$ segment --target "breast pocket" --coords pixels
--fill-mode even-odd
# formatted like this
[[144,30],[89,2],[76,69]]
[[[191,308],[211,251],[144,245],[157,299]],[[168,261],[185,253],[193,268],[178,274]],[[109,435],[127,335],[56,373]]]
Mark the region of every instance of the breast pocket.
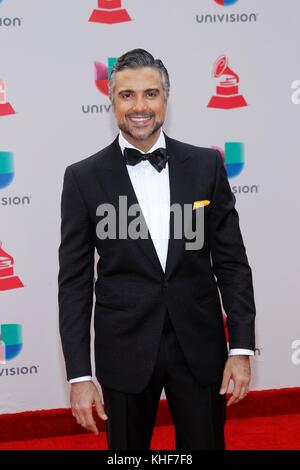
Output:
[[188,242],[188,249],[192,251],[199,250],[203,248],[206,239],[208,235],[209,221],[209,216],[211,208],[210,202],[201,204],[201,200],[198,204],[193,203],[193,208],[189,215],[187,212],[185,223],[185,238]]

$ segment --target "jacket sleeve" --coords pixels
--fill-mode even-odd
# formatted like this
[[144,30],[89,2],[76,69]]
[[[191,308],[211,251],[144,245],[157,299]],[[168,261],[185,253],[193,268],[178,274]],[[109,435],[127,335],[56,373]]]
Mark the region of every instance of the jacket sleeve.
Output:
[[211,214],[211,256],[213,271],[216,277],[224,308],[227,315],[227,322],[229,334],[229,349],[242,348],[254,350],[255,346],[254,321],[255,317],[255,307],[251,269],[249,265],[239,225],[239,217],[235,207],[235,197],[231,190],[221,155],[216,150],[216,175]]
[[90,353],[90,334],[93,299],[94,273],[94,241],[91,221],[72,168],[68,166],[65,172],[61,202],[61,241],[59,249],[58,300],[59,306],[59,326],[68,379],[76,377],[92,375]]

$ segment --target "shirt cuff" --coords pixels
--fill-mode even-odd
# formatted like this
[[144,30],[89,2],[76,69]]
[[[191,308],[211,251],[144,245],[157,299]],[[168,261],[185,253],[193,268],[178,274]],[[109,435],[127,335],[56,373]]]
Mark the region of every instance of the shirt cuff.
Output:
[[92,381],[92,377],[90,376],[84,376],[80,377],[72,379],[69,380],[69,383],[76,383],[86,381]]
[[254,352],[253,350],[243,349],[230,349],[228,353],[230,355],[228,356],[241,355],[254,356]]

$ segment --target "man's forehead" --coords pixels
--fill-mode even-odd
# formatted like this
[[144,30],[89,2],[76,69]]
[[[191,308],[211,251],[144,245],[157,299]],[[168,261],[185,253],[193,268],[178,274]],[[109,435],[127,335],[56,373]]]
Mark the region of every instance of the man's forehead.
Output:
[[128,87],[132,89],[139,88],[156,88],[162,85],[161,75],[160,75],[159,71],[150,67],[141,67],[134,69],[124,69],[116,73],[116,81],[115,83],[117,87]]

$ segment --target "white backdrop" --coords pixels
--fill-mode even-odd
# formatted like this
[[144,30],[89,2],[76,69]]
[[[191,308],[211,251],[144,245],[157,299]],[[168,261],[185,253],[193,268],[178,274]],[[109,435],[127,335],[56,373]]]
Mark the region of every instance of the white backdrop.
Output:
[[[90,15],[97,6],[97,0],[50,0],[1,0],[0,5],[0,238],[5,255],[0,252],[0,321],[2,336],[0,350],[0,413],[68,406],[68,388],[58,332],[57,281],[60,232],[60,201],[63,173],[67,165],[91,155],[111,142],[117,132],[107,96],[101,93],[95,83],[94,62],[107,63],[109,57],[117,57],[129,49],[143,47],[162,59],[171,74],[171,93],[165,130],[171,137],[201,146],[216,146],[223,149],[228,142],[243,142],[245,163],[241,172],[230,180],[237,202],[244,239],[253,272],[257,310],[257,349],[253,364],[252,389],[265,389],[300,385],[300,332],[298,292],[299,268],[299,234],[298,203],[300,80],[298,53],[300,4],[298,0],[273,1],[269,0],[225,0],[226,5],[220,0],[144,0],[123,0],[122,5],[133,20],[114,24],[88,22]],[[216,109],[206,107],[221,79],[212,78],[212,69],[217,58],[225,53],[230,67],[240,78],[239,89],[249,106],[230,109]],[[18,352],[18,343],[13,324],[21,325],[23,347]],[[24,287],[15,287],[20,280]]]

